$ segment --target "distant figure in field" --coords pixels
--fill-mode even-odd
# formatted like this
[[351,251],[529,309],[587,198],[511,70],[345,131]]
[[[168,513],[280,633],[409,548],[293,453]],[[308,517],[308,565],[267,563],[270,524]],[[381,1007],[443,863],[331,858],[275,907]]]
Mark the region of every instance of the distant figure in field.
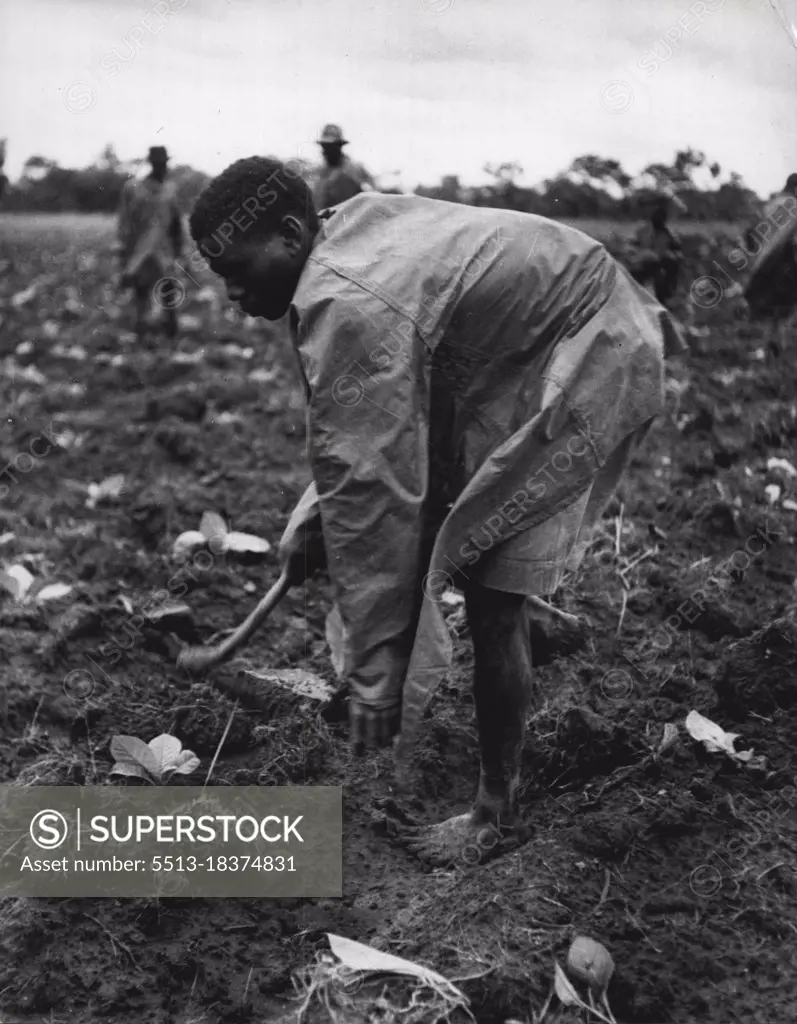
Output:
[[343,153],[343,147],[348,144],[340,127],[329,123],[323,129],[318,142],[323,154],[323,164],[316,170],[314,178],[313,197],[316,209],[320,210],[338,205],[363,191],[373,190],[375,186],[371,176],[362,165],[355,163]]
[[768,320],[772,322],[773,338],[790,318],[797,304],[797,173],[789,175],[783,190],[764,205],[761,222],[747,230],[744,249],[753,257],[751,275],[746,286],[745,295],[751,317],[756,320]]
[[135,330],[140,339],[144,335],[153,299],[163,311],[166,336],[173,340],[177,334],[177,310],[174,301],[174,290],[169,283],[159,284],[169,274],[173,261],[182,254],[184,231],[174,183],[168,179],[168,154],[163,146],[150,147],[148,158],[152,171],[144,180],[128,180],[123,188],[118,216],[119,255],[121,264],[120,284],[133,290],[136,314]]
[[674,197],[664,195],[656,200],[651,213],[650,220],[639,229],[636,238],[638,249],[637,259],[632,273],[636,280],[652,290],[656,298],[665,308],[669,307],[677,291],[682,261],[682,246],[669,227],[668,222]]

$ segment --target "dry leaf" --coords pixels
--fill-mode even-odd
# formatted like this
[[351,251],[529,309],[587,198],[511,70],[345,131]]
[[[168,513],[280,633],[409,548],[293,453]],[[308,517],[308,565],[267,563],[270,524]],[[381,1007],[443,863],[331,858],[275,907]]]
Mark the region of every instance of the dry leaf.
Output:
[[659,754],[667,750],[677,742],[678,736],[678,728],[676,724],[667,722],[664,726],[664,732],[657,750]]
[[211,421],[214,422],[218,425],[229,425],[243,422],[243,418],[238,414],[228,411],[224,411],[215,415]]
[[585,1005],[581,999],[562,968],[557,961],[554,961],[554,983],[556,995],[559,1000],[563,1005],[583,1007]]
[[44,602],[63,598],[71,594],[74,588],[63,583],[55,583],[43,587],[36,595],[36,602]]
[[[70,319],[74,320],[79,319],[83,312],[83,305],[78,298],[71,297],[66,300],[64,307],[64,312]],[[89,259],[89,255],[84,253],[83,258],[85,260]]]
[[389,973],[415,977],[424,982],[431,982],[447,990],[451,990],[455,987],[443,976],[432,970],[400,957],[380,951],[355,941],[327,932],[327,938],[333,953],[343,964],[351,969],[369,973]]
[[227,343],[222,348],[222,350],[227,356],[240,358],[248,360],[252,358],[254,351],[252,347],[242,347],[234,343]]
[[37,285],[34,283],[27,288],[13,295],[11,299],[11,306],[15,309],[19,309],[25,306],[36,297],[37,291]]
[[749,761],[752,757],[752,750],[737,752],[734,748],[734,743],[740,734],[726,732],[719,726],[693,709],[688,715],[685,722],[687,730],[692,737],[699,742],[701,741],[709,752],[724,752],[734,759],[741,762]]
[[330,684],[320,677],[303,669],[246,669],[246,674],[256,679],[271,683],[291,691],[302,697],[320,701],[327,701],[334,695],[334,689]]
[[13,565],[6,570],[0,573],[0,585],[11,594],[18,603],[23,603],[34,581],[34,576],[23,566],[19,565]]
[[3,372],[11,381],[21,380],[41,386],[47,384],[47,377],[32,365],[21,367],[11,359],[6,359],[3,364]]
[[180,603],[173,603],[146,613],[146,618],[153,623],[165,623],[170,619],[192,619],[191,609],[186,604]]
[[278,375],[276,371],[260,367],[251,371],[248,375],[248,380],[260,383],[269,383],[277,379]]
[[768,458],[766,466],[768,471],[780,470],[787,474],[789,477],[793,478],[797,477],[797,470],[792,463],[785,459],[779,458]]
[[338,679],[342,679],[345,673],[345,631],[337,604],[335,604],[327,615],[325,623],[325,635],[329,651],[331,664]]

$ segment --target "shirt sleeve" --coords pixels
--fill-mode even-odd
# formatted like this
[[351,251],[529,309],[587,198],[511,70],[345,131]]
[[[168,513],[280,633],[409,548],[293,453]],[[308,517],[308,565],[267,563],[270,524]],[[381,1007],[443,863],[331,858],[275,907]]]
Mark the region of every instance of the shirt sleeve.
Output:
[[299,348],[310,389],[308,412],[309,455],[319,502],[328,569],[346,637],[346,675],[352,691],[363,703],[382,708],[399,703],[421,605],[423,574],[423,518],[428,486],[428,353],[412,322],[375,296],[349,282],[336,281],[333,296],[317,302],[302,317]]

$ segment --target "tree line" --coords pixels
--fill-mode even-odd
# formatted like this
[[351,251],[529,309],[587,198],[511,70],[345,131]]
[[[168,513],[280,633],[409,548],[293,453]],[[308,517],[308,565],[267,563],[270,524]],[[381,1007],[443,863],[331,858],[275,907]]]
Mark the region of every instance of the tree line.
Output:
[[[698,150],[686,149],[676,153],[671,163],[651,163],[636,178],[628,174],[617,160],[590,154],[576,158],[566,170],[533,188],[518,184],[524,170],[518,163],[508,162],[487,165],[485,169],[493,183],[473,188],[461,185],[457,176],[445,176],[437,186],[420,186],[414,190],[420,195],[479,206],[507,208],[551,217],[632,220],[646,215],[651,199],[665,190],[676,193],[681,203],[684,218],[701,221],[743,221],[755,216],[762,202],[735,171],[727,173]],[[7,211],[109,213],[116,211],[124,182],[145,164],[144,160],[121,162],[110,144],[90,166],[80,169],[64,168],[51,159],[38,155],[28,158],[18,181],[7,185],[2,206]],[[188,212],[210,177],[187,165],[175,165],[171,170],[181,206]]]
[[[32,156],[24,163],[20,178],[6,187],[2,206],[4,211],[19,212],[55,212],[114,213],[117,209],[125,182],[147,165],[144,159],[122,162],[117,156],[112,146],[108,145],[94,162],[86,168],[76,169],[62,167],[55,161],[39,155]],[[186,165],[176,165],[170,168],[170,176],[176,185],[181,206],[187,213],[209,180],[209,176]]]
[[438,187],[421,187],[415,191],[426,196],[482,206],[501,207],[556,218],[594,218],[618,220],[636,220],[649,215],[651,202],[664,192],[676,195],[681,205],[681,215],[689,220],[739,222],[755,217],[762,204],[761,198],[745,184],[737,172],[724,173],[719,163],[709,162],[703,152],[687,149],[675,153],[672,163],[651,163],[636,178],[629,175],[617,160],[590,154],[576,158],[566,170],[536,187],[523,187],[517,183],[524,170],[517,162],[488,165],[483,169],[495,180],[493,184],[476,188],[463,187],[456,176],[446,176]]

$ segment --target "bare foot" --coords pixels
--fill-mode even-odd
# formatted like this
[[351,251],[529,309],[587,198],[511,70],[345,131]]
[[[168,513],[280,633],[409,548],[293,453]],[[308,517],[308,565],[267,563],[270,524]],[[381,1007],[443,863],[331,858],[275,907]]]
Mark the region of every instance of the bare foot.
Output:
[[483,864],[513,848],[527,836],[528,831],[519,821],[487,823],[475,819],[472,812],[452,817],[438,824],[422,825],[405,812],[400,812],[395,804],[386,807],[388,818],[392,819],[388,830],[421,860],[432,866],[459,867],[465,868]]

